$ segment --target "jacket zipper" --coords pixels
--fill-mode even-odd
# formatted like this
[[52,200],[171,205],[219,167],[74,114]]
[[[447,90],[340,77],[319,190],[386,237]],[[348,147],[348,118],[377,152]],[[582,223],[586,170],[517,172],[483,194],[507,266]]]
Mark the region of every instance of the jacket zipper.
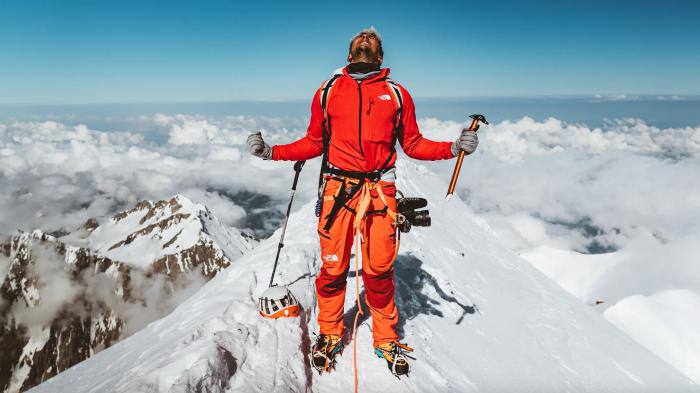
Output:
[[358,124],[358,144],[360,151],[360,152],[364,157],[364,152],[362,146],[362,111],[362,103],[361,80],[357,80],[358,86],[359,101]]

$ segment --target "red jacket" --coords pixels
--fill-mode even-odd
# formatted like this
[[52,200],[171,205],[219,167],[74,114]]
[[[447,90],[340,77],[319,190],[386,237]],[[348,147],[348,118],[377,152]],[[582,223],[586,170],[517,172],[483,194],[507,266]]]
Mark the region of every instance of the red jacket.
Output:
[[[367,78],[359,83],[348,75],[346,68],[342,68],[343,75],[336,80],[331,90],[326,107],[330,125],[330,138],[328,162],[332,165],[343,170],[365,172],[381,169],[392,153],[392,139],[397,109],[385,80],[389,73],[389,69],[382,69],[380,73]],[[399,85],[402,96],[402,131],[397,137],[399,143],[408,156],[422,160],[436,160],[454,158],[451,149],[451,142],[439,142],[428,140],[421,135],[416,122],[414,103],[408,92]],[[324,116],[320,101],[321,87],[314,96],[311,108],[311,117],[306,136],[292,143],[273,147],[273,160],[307,160],[323,154],[323,130]],[[386,167],[394,166],[395,154]]]

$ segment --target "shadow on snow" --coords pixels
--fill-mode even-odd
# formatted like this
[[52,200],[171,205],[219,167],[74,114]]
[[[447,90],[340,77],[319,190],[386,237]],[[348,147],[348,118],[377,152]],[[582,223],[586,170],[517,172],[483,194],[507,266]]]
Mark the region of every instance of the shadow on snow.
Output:
[[[456,304],[463,312],[454,324],[460,324],[468,314],[474,314],[479,310],[476,304],[467,304],[444,292],[434,277],[422,268],[423,261],[411,255],[399,255],[394,263],[395,299],[399,312],[399,322],[397,328],[397,332],[400,337],[404,336],[406,322],[415,318],[420,315],[433,315],[444,318],[444,314],[440,309],[440,304],[446,302]],[[344,339],[346,343],[351,341],[352,329],[357,308],[356,304],[344,314],[345,335]],[[365,302],[365,291],[363,290],[360,297],[364,314],[359,315],[358,326],[369,319],[370,315],[369,310]],[[349,271],[349,277],[355,278],[355,271]],[[436,293],[438,297],[432,297],[426,294],[431,292]]]

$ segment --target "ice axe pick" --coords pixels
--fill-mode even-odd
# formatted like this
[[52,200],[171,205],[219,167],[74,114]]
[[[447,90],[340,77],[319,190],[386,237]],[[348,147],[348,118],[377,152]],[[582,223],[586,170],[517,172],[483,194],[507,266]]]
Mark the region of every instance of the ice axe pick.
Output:
[[[447,201],[449,201],[453,195],[459,175],[464,157],[465,157],[465,151],[460,151],[457,161],[455,165],[448,189],[445,199]],[[469,131],[476,132],[479,128],[480,123],[489,124],[485,117],[480,114],[474,114],[470,116],[472,120],[470,125],[468,129]]]

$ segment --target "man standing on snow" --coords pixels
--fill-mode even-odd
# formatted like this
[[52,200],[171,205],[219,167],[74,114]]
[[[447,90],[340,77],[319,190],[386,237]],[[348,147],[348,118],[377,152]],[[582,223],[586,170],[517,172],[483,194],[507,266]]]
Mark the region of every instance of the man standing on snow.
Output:
[[323,264],[316,280],[320,333],[312,349],[314,367],[323,372],[334,365],[335,357],[342,349],[343,322],[346,281],[354,238],[358,237],[362,250],[362,275],[366,295],[365,300],[371,312],[375,354],[386,360],[394,375],[408,374],[409,367],[402,351],[411,349],[400,342],[396,331],[398,312],[394,299],[394,261],[398,252],[396,233],[395,145],[397,141],[409,157],[421,160],[439,160],[453,158],[463,151],[467,154],[473,153],[478,145],[477,134],[464,129],[457,142],[437,142],[423,138],[417,126],[413,100],[405,89],[388,78],[389,68],[380,68],[383,58],[382,40],[374,27],[359,32],[350,42],[347,66],[338,71],[318,89],[312,101],[310,122],[306,136],[290,144],[271,147],[264,142],[260,133],[250,135],[247,140],[250,153],[267,160],[288,160],[301,161],[324,155],[320,196],[322,203],[318,226]]

